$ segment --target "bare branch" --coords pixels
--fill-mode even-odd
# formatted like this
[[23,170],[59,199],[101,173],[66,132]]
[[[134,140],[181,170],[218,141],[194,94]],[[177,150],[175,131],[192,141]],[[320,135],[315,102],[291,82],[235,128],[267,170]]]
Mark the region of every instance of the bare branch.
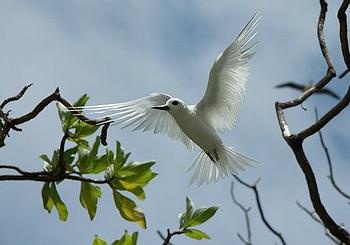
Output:
[[38,172],[31,172],[25,171],[16,166],[8,165],[0,165],[0,169],[8,169],[17,171],[21,175],[0,175],[0,181],[27,181],[46,182],[61,181],[65,179],[67,179],[75,181],[86,182],[98,184],[109,184],[111,180],[112,179],[98,180],[93,179],[89,178],[86,178],[81,176],[77,176],[71,175],[73,173],[64,173],[61,175],[55,175],[51,172],[46,172],[42,171]]
[[252,245],[251,238],[251,229],[250,225],[249,212],[251,209],[251,207],[246,208],[235,198],[234,191],[234,183],[232,180],[231,184],[231,188],[230,191],[231,197],[233,201],[244,213],[246,222],[247,234],[247,239],[244,239],[240,233],[237,233],[238,238],[245,244],[248,245]]
[[[157,233],[164,242],[166,238],[161,232],[162,231],[157,230]],[[175,245],[169,241],[168,244],[169,245]]]
[[348,70],[345,70],[342,74],[341,72],[341,76],[340,74],[338,78],[341,79],[350,71],[350,70],[346,69]]
[[265,225],[274,235],[278,237],[282,244],[285,245],[287,244],[284,239],[281,233],[275,230],[266,219],[265,216],[260,199],[260,196],[257,187],[257,185],[260,180],[260,178],[252,185],[249,184],[244,181],[237,176],[235,175],[232,176],[241,184],[250,189],[252,189],[255,195],[255,197],[258,209],[262,220]]
[[315,212],[313,211],[308,210],[308,209],[297,201],[296,202],[297,206],[309,215],[314,221],[318,223],[324,228],[325,234],[326,236],[336,244],[341,244],[338,239],[334,238],[329,232],[327,229],[320,220],[315,214]]
[[315,89],[319,89],[328,84],[336,75],[333,65],[329,56],[323,32],[324,25],[327,9],[327,4],[325,0],[320,0],[321,7],[317,30],[318,38],[323,57],[324,57],[328,67],[326,75],[313,87],[306,91],[299,97],[293,100],[281,103],[277,101],[275,104],[276,112],[282,135],[285,140],[291,148],[301,169],[304,173],[313,207],[323,223],[333,236],[346,244],[350,245],[350,236],[349,232],[335,222],[325,209],[319,195],[316,179],[313,171],[304,151],[302,143],[308,137],[314,134],[320,130],[329,122],[337,116],[343,109],[349,105],[350,97],[350,87],[346,94],[340,102],[326,113],[322,118],[312,125],[304,130],[303,130],[297,134],[292,134],[289,130],[288,125],[283,110],[284,109],[296,106],[312,95]]
[[339,22],[339,35],[340,39],[341,47],[343,58],[348,70],[350,69],[350,58],[348,42],[347,31],[347,20],[346,11],[348,8],[350,1],[348,0],[343,0],[343,2],[340,7],[337,15]]
[[[92,125],[98,125],[102,122],[110,120],[107,118],[100,120],[94,120],[82,115],[79,111],[73,110],[74,106],[66,100],[60,95],[59,88],[57,88],[52,94],[48,96],[38,103],[32,111],[26,114],[16,118],[10,118],[7,114],[3,112],[0,106],[0,118],[3,120],[4,124],[0,129],[0,147],[4,146],[4,141],[8,134],[11,129],[18,131],[22,131],[17,126],[21,124],[25,123],[35,118],[41,112],[52,102],[56,101],[62,103],[66,108],[71,109],[71,113],[86,123]],[[101,134],[102,142],[105,146],[106,144],[107,130],[110,124],[107,123],[103,126]],[[6,105],[9,101],[17,100],[21,98],[26,90],[27,90],[29,86],[28,84],[15,98],[17,99],[12,99],[10,98],[5,100],[2,104]]]
[[[329,168],[330,175],[328,176],[334,188],[344,197],[349,200],[350,200],[350,195],[349,195],[342,190],[337,184],[335,181],[333,170],[333,166],[331,158],[327,147],[325,143],[323,137],[322,132],[320,129],[318,133],[319,134],[321,145],[326,155]],[[316,106],[315,109],[315,113],[316,123],[319,119],[318,118],[318,112]]]
[[24,175],[47,175],[50,173],[42,171],[34,172],[28,172],[23,170],[16,166],[12,165],[0,165],[0,169],[9,169],[17,171],[19,174]]
[[320,0],[320,4],[321,8],[318,23],[317,30],[317,34],[320,47],[322,54],[328,66],[328,69],[334,71],[335,74],[335,71],[334,66],[329,55],[328,49],[326,43],[324,35],[324,24],[326,16],[326,13],[328,9],[328,5],[326,1],[324,0]]
[[186,232],[183,230],[179,230],[172,232],[170,232],[170,229],[167,229],[167,234],[166,238],[160,231],[157,231],[158,235],[162,238],[164,242],[163,241],[162,245],[172,245],[172,243],[170,243],[171,238],[175,235],[180,235]]
[[29,87],[33,85],[33,83],[30,84],[25,86],[16,96],[10,97],[6,99],[2,102],[0,106],[0,110],[2,110],[6,105],[12,101],[15,101],[20,99],[24,94]]
[[348,89],[348,90],[344,97],[343,97],[341,101],[328,111],[322,118],[312,125],[298,133],[298,137],[302,138],[300,139],[305,139],[310,136],[316,133],[320,130],[326,125],[349,105],[350,101],[350,85]]
[[[40,171],[35,172],[31,172],[23,170],[16,166],[12,165],[0,165],[0,169],[6,169],[13,170],[19,173],[21,175],[0,175],[0,181],[31,181],[44,182],[61,181],[65,179],[73,180],[75,181],[88,182],[98,184],[108,184],[111,180],[112,179],[98,180],[93,179],[89,178],[86,178],[81,176],[82,174],[78,172],[66,173],[63,172],[61,175],[56,175],[52,172]],[[70,175],[72,174],[78,174],[78,176]]]

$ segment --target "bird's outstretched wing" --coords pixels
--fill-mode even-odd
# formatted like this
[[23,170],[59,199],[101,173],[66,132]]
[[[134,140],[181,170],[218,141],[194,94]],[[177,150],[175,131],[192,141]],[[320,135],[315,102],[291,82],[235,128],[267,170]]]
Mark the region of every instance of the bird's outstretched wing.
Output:
[[152,130],[154,134],[167,134],[170,138],[181,141],[190,150],[192,150],[192,142],[181,129],[173,117],[168,112],[160,110],[152,109],[152,107],[165,105],[164,104],[172,97],[166,94],[152,93],[151,95],[128,102],[112,104],[89,106],[69,108],[71,110],[86,114],[100,115],[94,119],[111,118],[107,121],[101,121],[100,125],[109,122],[112,124],[121,124],[123,128],[129,127],[133,129],[133,131],[139,130],[148,131]]
[[255,30],[258,24],[260,18],[260,14],[257,11],[252,18],[233,42],[226,49],[223,53],[218,56],[210,71],[208,85],[205,93],[202,99],[195,105],[197,110],[198,115],[200,115],[219,131],[232,128],[234,124],[245,90],[245,85],[249,73],[248,68],[248,62],[255,52],[254,49],[257,43],[250,44],[256,34]]

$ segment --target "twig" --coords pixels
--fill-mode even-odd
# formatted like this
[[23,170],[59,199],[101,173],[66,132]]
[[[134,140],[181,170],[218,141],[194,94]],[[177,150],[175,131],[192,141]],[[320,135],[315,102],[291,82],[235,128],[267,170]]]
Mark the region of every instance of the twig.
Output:
[[80,176],[75,176],[70,173],[64,173],[61,175],[55,175],[51,172],[46,172],[42,171],[38,172],[31,172],[25,171],[16,166],[8,165],[0,165],[0,169],[8,169],[17,171],[20,175],[0,175],[0,181],[33,181],[42,182],[63,181],[61,180],[67,179],[75,181],[86,182],[98,184],[106,184],[110,183],[111,179],[99,180],[97,180]]
[[43,171],[33,172],[28,172],[23,170],[16,166],[10,165],[0,165],[0,169],[9,169],[17,171],[19,174],[24,175],[47,175],[50,173],[48,172]]
[[260,216],[262,220],[265,225],[273,234],[277,236],[283,245],[285,245],[287,244],[284,239],[281,233],[275,230],[266,219],[264,213],[260,199],[260,196],[257,187],[257,185],[260,180],[260,178],[252,185],[249,184],[245,182],[237,176],[235,175],[232,176],[241,184],[250,189],[252,189],[255,195],[255,197],[256,201]]
[[173,236],[176,235],[180,235],[186,232],[183,230],[179,230],[172,232],[171,233],[169,229],[167,229],[167,235],[165,238],[160,231],[157,231],[158,235],[165,241],[161,244],[164,245],[171,245],[170,241]]
[[329,56],[323,32],[324,23],[327,10],[327,4],[325,0],[320,0],[321,7],[317,31],[320,48],[328,67],[326,75],[313,87],[305,92],[299,97],[293,100],[285,102],[276,102],[275,105],[277,116],[282,135],[285,140],[291,148],[301,169],[304,173],[313,207],[322,222],[332,235],[341,241],[348,245],[350,245],[350,236],[349,232],[335,222],[324,207],[319,195],[317,183],[313,170],[305,154],[302,143],[308,137],[322,129],[326,124],[337,116],[344,108],[348,106],[350,99],[350,87],[347,93],[337,105],[331,109],[318,121],[309,127],[296,134],[291,134],[283,110],[297,105],[312,95],[314,90],[322,88],[330,82],[336,75],[333,65]]
[[346,11],[348,8],[350,1],[348,0],[343,0],[343,1],[338,11],[337,18],[338,16],[339,24],[339,35],[340,39],[341,47],[343,58],[348,70],[350,69],[350,58],[348,42],[347,31],[347,20]]
[[[62,103],[66,107],[71,110],[71,113],[86,123],[92,125],[99,125],[103,122],[108,121],[108,117],[101,120],[94,120],[89,118],[74,110],[74,106],[66,100],[60,95],[59,88],[57,88],[52,94],[48,96],[38,103],[32,111],[26,114],[16,118],[10,118],[7,114],[3,112],[0,106],[0,118],[4,121],[2,128],[0,128],[0,147],[4,146],[4,142],[5,138],[9,135],[9,131],[12,129],[18,131],[22,131],[17,126],[21,124],[25,123],[35,118],[41,112],[52,102],[56,101]],[[21,92],[17,96],[6,99],[1,105],[5,105],[11,101],[17,100],[21,98],[26,90],[31,86],[29,85],[24,87]],[[103,139],[102,143],[106,145],[107,130],[110,124],[106,123],[102,129],[101,138]]]
[[[161,232],[162,231],[157,230],[157,233],[163,241],[164,242],[166,238]],[[169,245],[175,245],[169,241],[168,244]]]
[[350,101],[350,87],[349,85],[347,93],[345,95],[338,104],[337,104],[332,108],[322,117],[315,123],[304,130],[301,131],[298,135],[301,139],[305,139],[310,136],[316,133],[320,130],[326,125],[349,105]]
[[58,164],[59,174],[62,175],[64,174],[66,169],[64,159],[65,143],[68,137],[68,133],[66,132],[65,131],[64,135],[61,140],[59,151],[59,155]]
[[349,69],[346,69],[342,74],[341,72],[341,76],[340,74],[338,78],[341,79],[350,71]]
[[322,54],[328,66],[328,69],[334,71],[335,74],[335,71],[334,66],[329,55],[328,49],[326,43],[324,35],[324,23],[326,18],[326,14],[328,10],[328,5],[326,1],[324,0],[320,0],[320,5],[321,7],[320,12],[317,29],[317,34],[320,47]]
[[240,233],[237,233],[238,238],[244,243],[242,244],[251,245],[252,245],[251,238],[251,229],[250,225],[249,212],[251,209],[251,207],[246,208],[235,198],[234,191],[234,183],[232,180],[231,184],[231,188],[230,191],[231,197],[234,203],[243,211],[245,218],[246,222],[247,234],[247,239],[244,239]]
[[296,202],[297,206],[309,215],[314,221],[318,223],[324,228],[325,234],[326,236],[336,244],[341,244],[338,239],[334,238],[329,232],[327,229],[320,220],[315,214],[315,212],[313,211],[308,210],[308,209],[297,201]]
[[[333,166],[331,158],[327,147],[324,141],[322,132],[320,129],[318,133],[320,139],[321,145],[326,155],[330,173],[328,177],[330,180],[334,188],[344,197],[349,200],[350,200],[350,195],[349,195],[342,190],[337,184],[334,177]],[[315,109],[315,113],[316,123],[319,119],[318,118],[318,112],[316,106]]]
[[0,106],[0,110],[2,110],[9,102],[18,100],[22,97],[29,87],[33,85],[33,83],[30,84],[25,86],[16,96],[10,97],[6,99],[2,102]]

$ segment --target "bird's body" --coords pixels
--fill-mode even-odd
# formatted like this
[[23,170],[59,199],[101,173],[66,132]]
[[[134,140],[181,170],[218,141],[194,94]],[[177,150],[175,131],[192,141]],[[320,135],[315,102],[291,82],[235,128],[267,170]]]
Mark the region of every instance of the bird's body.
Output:
[[237,174],[237,170],[243,170],[247,166],[251,166],[255,161],[237,152],[231,147],[224,145],[218,133],[231,128],[234,124],[244,93],[248,74],[248,62],[253,55],[256,44],[249,44],[256,34],[255,29],[260,18],[257,12],[233,42],[216,59],[210,71],[207,89],[201,100],[196,105],[188,105],[180,99],[174,98],[167,94],[157,93],[125,103],[69,108],[71,111],[96,114],[97,113],[105,115],[96,119],[110,118],[106,120],[102,120],[100,124],[109,123],[121,124],[125,127],[131,127],[135,130],[152,131],[156,133],[166,134],[171,138],[180,141],[186,145],[188,149],[192,149],[193,144],[197,145],[202,151],[197,155],[188,170],[193,170],[190,183],[197,181],[198,185],[215,181],[230,174]]
[[173,113],[170,110],[170,114],[175,118],[175,120],[184,133],[198,146],[205,152],[210,152],[214,151],[216,147],[223,143],[215,129],[199,115],[197,113],[195,106],[186,106],[182,111]]

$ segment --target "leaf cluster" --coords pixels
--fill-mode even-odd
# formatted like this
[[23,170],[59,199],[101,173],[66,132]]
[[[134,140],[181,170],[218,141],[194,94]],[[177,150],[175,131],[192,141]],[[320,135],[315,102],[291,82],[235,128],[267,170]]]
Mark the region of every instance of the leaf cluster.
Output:
[[[133,234],[129,234],[126,229],[124,234],[119,240],[115,240],[115,241],[110,244],[112,245],[137,245],[138,233],[139,232],[134,232]],[[95,235],[92,245],[108,245],[108,243],[100,238],[99,236]]]
[[[92,135],[97,131],[98,126],[88,124],[80,120],[69,111],[64,108],[61,104],[57,104],[62,129],[66,140],[72,142],[73,146],[67,149],[62,148],[55,150],[50,158],[46,155],[39,156],[44,162],[43,167],[46,172],[53,175],[58,175],[63,173],[62,180],[64,180],[67,175],[80,177],[81,185],[79,199],[82,207],[86,209],[91,220],[93,220],[95,216],[99,199],[102,195],[102,191],[98,184],[108,184],[112,191],[116,207],[119,211],[120,215],[126,220],[138,223],[142,228],[146,228],[146,220],[143,212],[132,199],[123,194],[127,192],[133,195],[141,201],[145,199],[145,193],[144,188],[157,174],[150,169],[155,163],[151,161],[143,162],[139,162],[127,161],[131,153],[125,153],[118,141],[114,152],[106,146],[104,150],[100,149],[101,141],[98,135],[92,145],[85,138]],[[54,206],[59,215],[60,220],[66,221],[68,216],[68,211],[66,206],[60,197],[56,187],[60,182],[45,183],[42,189],[42,196],[44,208],[50,213]],[[84,95],[74,103],[74,107],[84,106],[89,99],[87,95]],[[86,178],[87,175],[92,176],[104,176],[104,180],[95,180],[90,178]],[[63,156],[59,155],[63,152]],[[101,151],[105,152],[100,154]]]
[[193,203],[189,197],[186,197],[186,209],[184,213],[180,214],[179,219],[179,228],[183,231],[185,235],[193,239],[199,240],[204,239],[210,239],[209,235],[202,231],[197,229],[195,229],[191,228],[200,225],[204,223],[212,217],[214,216],[219,207],[219,206],[204,207],[200,207],[196,209]]

